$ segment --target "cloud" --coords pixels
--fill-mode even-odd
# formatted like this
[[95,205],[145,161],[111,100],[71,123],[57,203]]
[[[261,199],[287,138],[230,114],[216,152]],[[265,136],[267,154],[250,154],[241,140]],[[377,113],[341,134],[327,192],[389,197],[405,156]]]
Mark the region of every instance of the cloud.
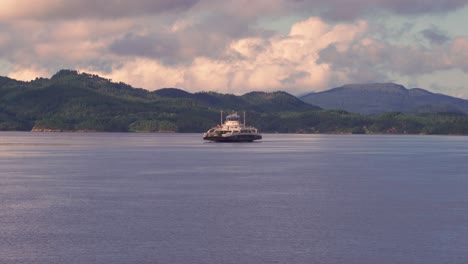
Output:
[[[468,68],[468,38],[464,37],[459,37],[453,40],[445,40],[443,45],[428,48],[421,45],[402,45],[385,43],[378,40],[369,38],[364,39],[345,50],[338,50],[333,43],[319,52],[320,58],[317,62],[329,65],[335,71],[361,72],[370,77],[374,76],[375,81],[386,77],[389,72],[403,76],[416,76],[430,74],[439,71],[443,71],[455,69],[462,69],[466,71]],[[354,79],[359,80],[364,80],[367,78],[360,76],[355,76]]]
[[468,0],[417,0],[413,1],[401,0],[355,0],[351,1],[333,0],[297,0],[293,1],[287,0],[262,0],[250,1],[246,0],[228,1],[206,0],[136,0],[132,1],[110,0],[83,0],[79,1],[57,0],[37,0],[33,1],[19,0],[3,0],[0,12],[0,21],[8,21],[21,19],[36,20],[71,20],[87,18],[102,19],[116,19],[132,17],[151,16],[166,14],[172,15],[190,11],[200,14],[221,14],[227,18],[241,18],[245,21],[253,21],[262,16],[286,15],[300,12],[312,15],[319,15],[327,19],[336,20],[352,20],[360,16],[380,10],[402,15],[444,13],[462,8],[468,4]]
[[310,76],[310,73],[305,71],[298,71],[292,73],[288,76],[280,81],[283,85],[289,85],[294,84],[299,80],[303,79]]
[[330,69],[331,72],[330,85],[335,86],[348,83],[366,83],[387,81],[388,77],[382,72],[385,71],[380,64],[380,60],[387,59],[385,53],[388,46],[385,44],[369,38],[363,38],[354,42],[346,48],[339,49],[335,43],[332,43],[325,48],[319,51],[319,57],[316,62],[321,65],[327,65]]
[[133,30],[132,25],[129,21],[122,20],[114,22],[106,21],[86,20],[81,20],[77,21],[67,21],[60,23],[54,24],[46,22],[32,21],[22,21],[9,26],[5,26],[0,34],[0,53],[4,59],[17,68],[21,67],[28,68],[32,65],[52,73],[62,68],[75,68],[83,64],[88,64],[92,63],[98,65],[103,64],[103,60],[111,61],[117,59],[104,52],[106,48],[115,37],[115,34],[119,34],[123,31]]
[[447,0],[443,1],[435,0],[418,0],[414,1],[398,0],[381,0],[383,8],[388,8],[394,12],[400,14],[415,14],[438,13],[443,13],[448,11],[452,11],[463,7],[467,5],[468,1],[464,0]]
[[224,53],[227,46],[235,40],[251,36],[267,36],[268,34],[261,30],[252,28],[240,18],[228,17],[217,14],[210,14],[201,19],[190,18],[178,19],[166,26],[162,27],[149,27],[145,30],[141,32],[129,32],[114,39],[108,48],[110,52],[118,56],[135,56],[156,59],[168,65],[177,64],[184,64],[191,63],[195,58],[200,57],[219,58],[225,55]]
[[[371,36],[372,29],[367,21],[361,20],[349,23],[330,24],[318,17],[312,17],[293,24],[288,34],[246,36],[235,38],[210,32],[203,34],[203,24],[196,21],[185,23],[176,22],[167,27],[149,28],[142,26],[148,20],[143,20],[136,24],[132,22],[103,23],[93,28],[93,20],[65,22],[33,36],[22,36],[23,41],[29,37],[34,44],[26,49],[15,51],[14,60],[21,61],[12,75],[21,78],[31,78],[34,73],[44,76],[45,71],[53,72],[61,68],[71,68],[99,74],[117,81],[123,81],[135,86],[152,90],[164,87],[179,87],[190,91],[209,90],[239,94],[254,90],[274,91],[285,90],[296,94],[321,90],[351,82],[378,82],[391,80],[391,74],[415,76],[441,70],[468,69],[468,40],[463,37],[445,41],[443,45],[431,46],[390,44]],[[33,27],[37,24],[24,23],[21,28]],[[77,29],[70,33],[69,28]]]
[[[356,0],[345,2],[338,0],[289,1],[285,0],[232,1],[198,0],[143,0],[139,1],[101,0],[68,1],[62,0],[14,1],[5,0],[0,11],[0,54],[9,66],[7,74],[23,79],[51,74],[64,67],[95,73],[136,86],[153,90],[163,87],[179,87],[190,91],[211,90],[222,92],[241,93],[253,90],[285,90],[297,94],[310,91],[316,91],[351,82],[389,81],[396,74],[413,78],[438,71],[457,70],[468,71],[467,36],[454,37],[432,25],[416,33],[419,38],[424,37],[424,43],[416,43],[412,38],[418,25],[416,20],[412,29],[391,30],[373,20],[379,14],[419,15],[436,13],[441,14],[466,6],[467,0],[428,1],[378,0]],[[278,17],[292,17],[296,20],[306,15],[312,16],[290,25],[289,32],[263,29],[259,21],[265,18],[273,20]]]
[[169,65],[176,64],[183,64],[190,63],[195,58],[200,56],[209,57],[220,57],[226,46],[233,39],[221,33],[213,32],[203,32],[199,30],[193,30],[195,31],[159,32],[141,34],[129,33],[121,37],[116,39],[108,46],[108,50],[112,53],[118,56],[135,56],[155,59]]
[[352,20],[360,16],[368,14],[374,14],[375,12],[384,11],[400,15],[412,15],[425,14],[444,13],[462,8],[468,4],[468,0],[447,0],[443,1],[435,0],[417,0],[413,1],[401,0],[355,0],[351,1],[333,0],[314,0],[310,1],[296,1],[292,3],[294,9],[299,8],[312,12],[318,10],[319,15],[327,19],[336,20]]
[[450,45],[450,50],[452,62],[452,65],[456,65],[466,73],[468,73],[468,37],[457,37]]
[[450,40],[450,38],[444,33],[435,27],[434,26],[431,28],[429,28],[421,31],[420,33],[431,43],[439,45],[444,43]]
[[38,68],[35,66],[31,66],[25,68],[21,67],[17,67],[14,71],[9,74],[8,73],[8,77],[19,80],[24,80],[26,81],[33,80],[39,77],[43,77],[45,78],[49,77],[49,72],[43,69]]
[[122,81],[130,84],[135,87],[144,88],[150,90],[155,90],[164,87],[182,87],[184,78],[184,69],[176,67],[167,67],[156,61],[151,59],[141,58],[131,58],[122,63],[117,63],[113,65],[111,70],[107,73],[88,67],[84,67],[77,69],[80,71],[98,74],[104,77],[109,78],[115,81]]
[[145,15],[152,15],[167,12],[177,12],[186,10],[198,3],[198,0],[157,0],[159,1],[149,0],[124,1],[116,0],[82,0],[78,1],[56,0],[37,0],[33,1],[17,0],[3,0],[0,12],[0,20],[23,19],[52,20],[60,19],[65,20],[81,18],[114,18],[131,17]]
[[[329,80],[330,70],[327,65],[321,65],[316,62],[320,50],[333,43],[340,49],[345,50],[357,39],[361,38],[368,28],[368,24],[364,20],[348,24],[329,25],[319,18],[314,17],[295,24],[287,35],[277,35],[262,37],[247,37],[233,40],[220,51],[220,56],[207,56],[200,53],[195,54],[192,60],[187,60],[186,64],[166,64],[163,59],[157,56],[150,57],[140,56],[136,58],[129,56],[127,61],[119,67],[115,67],[107,77],[131,83],[137,86],[153,89],[176,86],[190,91],[211,90],[238,94],[254,90],[272,91],[290,89],[297,93],[309,91],[313,89],[323,89],[327,87]],[[154,46],[144,47],[153,52]],[[166,50],[166,54],[178,55],[170,52]],[[155,39],[153,43],[159,43]],[[147,76],[145,80],[142,76]]]

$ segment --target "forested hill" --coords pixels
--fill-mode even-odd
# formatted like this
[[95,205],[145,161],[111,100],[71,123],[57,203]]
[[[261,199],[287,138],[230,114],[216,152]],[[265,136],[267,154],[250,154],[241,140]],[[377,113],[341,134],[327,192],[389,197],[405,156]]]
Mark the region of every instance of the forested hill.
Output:
[[116,83],[98,76],[69,70],[61,70],[50,79],[40,78],[30,82],[23,82],[4,77],[0,77],[0,130],[79,130],[102,131],[163,131],[196,132],[203,131],[219,122],[219,111],[246,111],[252,120],[258,119],[262,113],[297,112],[312,110],[318,110],[319,108],[308,104],[289,94],[284,92],[267,93],[259,92],[250,93],[240,96],[210,92],[189,93],[175,88],[167,88],[152,92],[144,89],[135,88],[123,83]]
[[308,104],[285,92],[252,92],[240,96],[210,92],[189,93],[175,88],[166,88],[151,92],[147,90],[135,88],[123,83],[116,83],[98,76],[69,70],[61,70],[49,79],[39,78],[30,82],[23,82],[0,76],[0,130],[45,131],[83,131],[158,132],[202,132],[219,123],[219,111],[229,112],[234,111],[247,111],[247,123],[255,126],[263,132],[300,133],[383,133],[468,134],[468,116],[460,113],[419,114],[404,114],[397,112],[387,113],[374,117],[351,113],[340,110],[323,110],[316,106]]

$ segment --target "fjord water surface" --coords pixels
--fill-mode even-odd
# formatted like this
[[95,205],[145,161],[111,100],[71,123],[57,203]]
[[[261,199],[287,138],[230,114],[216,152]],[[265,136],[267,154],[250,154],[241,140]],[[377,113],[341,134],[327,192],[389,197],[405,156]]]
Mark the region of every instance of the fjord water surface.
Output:
[[266,135],[260,143],[218,143],[202,142],[200,134],[45,133],[1,132],[0,137],[0,263],[245,263],[360,263],[468,263],[468,138],[451,136]]

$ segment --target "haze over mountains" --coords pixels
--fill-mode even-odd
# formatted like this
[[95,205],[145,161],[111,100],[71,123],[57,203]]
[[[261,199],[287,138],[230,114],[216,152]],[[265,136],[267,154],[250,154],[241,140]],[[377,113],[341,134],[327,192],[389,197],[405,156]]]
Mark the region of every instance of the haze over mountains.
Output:
[[321,92],[307,94],[300,97],[305,102],[327,109],[340,109],[355,113],[368,114],[379,114],[387,112],[426,113],[456,112],[463,113],[468,113],[468,101],[462,99],[440,94],[436,94],[420,88],[407,89],[403,86],[392,83],[376,83],[374,84],[355,84],[347,85]]

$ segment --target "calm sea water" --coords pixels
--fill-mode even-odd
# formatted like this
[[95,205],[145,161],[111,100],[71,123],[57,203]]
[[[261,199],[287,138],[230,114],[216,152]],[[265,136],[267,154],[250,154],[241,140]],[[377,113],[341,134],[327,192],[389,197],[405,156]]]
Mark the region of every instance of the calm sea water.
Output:
[[36,133],[1,132],[0,137],[0,263],[160,263],[164,264],[233,263],[354,263],[358,264],[371,263],[468,263],[468,137],[421,136],[305,135],[265,135],[261,142],[236,144],[203,142],[200,134]]

